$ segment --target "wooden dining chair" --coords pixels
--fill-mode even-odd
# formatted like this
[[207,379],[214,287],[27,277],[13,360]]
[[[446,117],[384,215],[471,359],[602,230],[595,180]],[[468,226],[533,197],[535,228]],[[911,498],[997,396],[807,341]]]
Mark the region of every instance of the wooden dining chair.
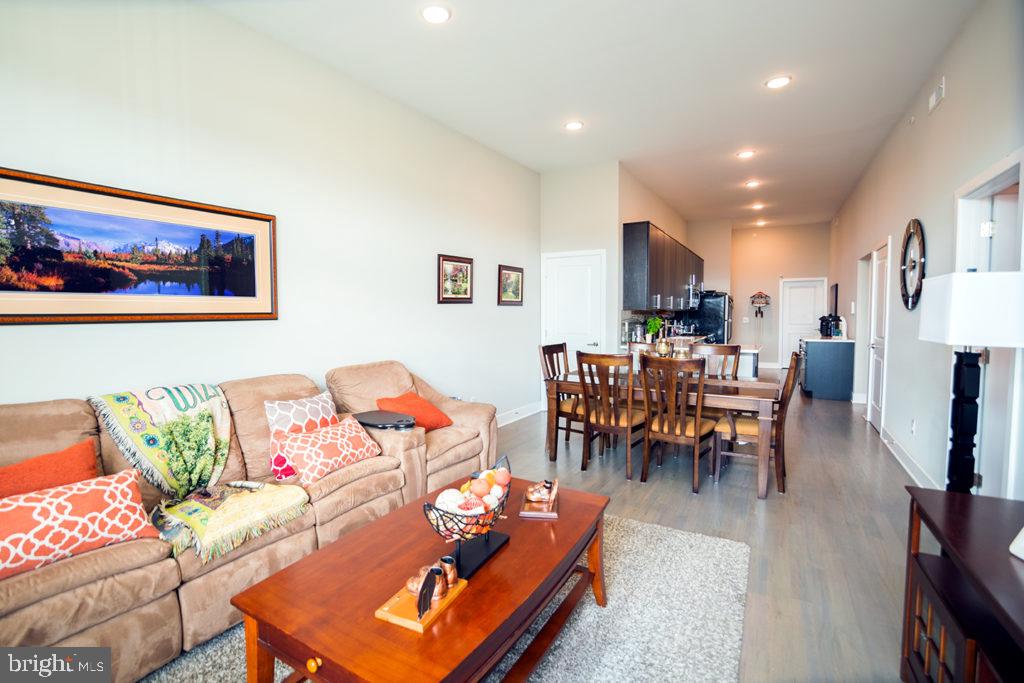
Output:
[[738,373],[741,351],[741,346],[734,344],[690,344],[690,355],[704,357],[707,361],[706,370],[706,377],[710,377],[722,379],[738,379]]
[[[583,434],[582,428],[573,429],[574,423],[578,423],[581,428],[584,420],[584,408],[581,394],[559,392],[557,396],[556,436],[557,441],[557,430],[562,429],[565,433],[565,442],[569,441],[571,433]],[[543,345],[539,347],[543,378],[549,380],[556,376],[570,373],[569,358],[566,343]],[[559,425],[560,418],[565,420],[564,428]],[[557,442],[552,447],[557,448]]]
[[[644,449],[641,482],[647,479],[651,451],[655,445],[659,446],[658,465],[662,464],[665,444],[690,445],[693,451],[692,491],[699,494],[700,474],[700,457],[706,453],[711,452],[711,470],[715,466],[717,459],[715,432],[716,420],[703,417],[705,358],[685,359],[661,358],[643,355],[640,360],[640,370],[646,419]],[[696,391],[696,401],[692,411],[688,406],[689,393]],[[701,446],[706,441],[709,447],[702,451]]]
[[[633,387],[634,378],[631,354],[592,354],[577,352],[577,363],[584,402],[584,444],[581,470],[586,470],[590,460],[592,439],[601,436],[601,452],[603,453],[609,437],[626,436],[626,479],[632,479],[632,462],[631,451],[633,443],[643,438],[643,427],[645,423],[645,414],[642,409],[634,408]],[[633,434],[638,431],[639,435],[635,440]]]
[[[791,357],[782,391],[773,420],[771,438],[771,456],[774,460],[777,488],[780,493],[785,493],[786,479],[785,448],[785,425],[788,408],[795,389],[801,360],[801,356],[794,351]],[[759,444],[759,429],[758,418],[745,415],[735,415],[731,423],[725,418],[720,419],[715,429],[717,445],[716,449],[717,455],[714,477],[715,481],[719,480],[722,462],[727,455],[757,459],[755,454],[723,449],[722,442],[731,442],[742,441],[748,443]]]

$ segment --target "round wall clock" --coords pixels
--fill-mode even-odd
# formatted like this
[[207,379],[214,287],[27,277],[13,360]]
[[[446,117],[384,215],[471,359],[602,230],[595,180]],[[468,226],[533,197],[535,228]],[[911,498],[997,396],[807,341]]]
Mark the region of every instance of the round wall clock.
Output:
[[909,310],[913,310],[919,303],[925,271],[925,243],[923,227],[920,221],[915,218],[908,222],[903,238],[900,265],[900,278],[901,294],[904,305]]

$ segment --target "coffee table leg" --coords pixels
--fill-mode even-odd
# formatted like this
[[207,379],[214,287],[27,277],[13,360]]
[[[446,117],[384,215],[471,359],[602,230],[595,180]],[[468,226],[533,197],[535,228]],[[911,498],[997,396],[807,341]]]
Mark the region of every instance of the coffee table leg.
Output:
[[597,604],[603,607],[607,604],[605,589],[603,562],[603,527],[604,519],[602,514],[597,523],[597,528],[595,536],[588,550],[588,568],[592,575],[591,584]]
[[249,616],[244,616],[246,652],[247,676],[247,683],[271,683],[274,679],[274,656],[269,652],[260,646],[258,638],[258,623]]

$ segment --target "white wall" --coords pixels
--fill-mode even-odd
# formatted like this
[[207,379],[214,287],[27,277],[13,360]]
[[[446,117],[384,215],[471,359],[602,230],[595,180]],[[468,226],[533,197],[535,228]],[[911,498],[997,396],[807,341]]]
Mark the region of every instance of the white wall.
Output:
[[733,224],[731,220],[688,221],[687,228],[687,246],[704,260],[704,281],[705,289],[732,292],[731,285],[732,238]]
[[[954,193],[962,184],[1024,144],[1024,4],[1017,0],[986,0],[976,9],[930,75],[840,211],[834,224],[830,280],[840,282],[841,306],[847,310],[856,290],[857,260],[889,236],[894,236],[893,262],[899,257],[899,241],[908,220],[917,216],[925,227],[928,277],[954,270]],[[883,418],[885,431],[895,440],[894,449],[921,483],[941,485],[945,478],[952,348],[918,341],[919,310],[908,312],[902,305],[897,277],[898,268],[893,267],[889,286],[890,312],[886,377],[887,396]],[[931,115],[927,110],[927,95],[941,76],[946,77],[947,97]],[[856,321],[850,321],[850,330],[857,329]]]
[[680,243],[687,245],[687,221],[662,198],[652,191],[628,171],[623,164],[619,163],[619,225],[630,222],[649,221],[653,223]]
[[[90,394],[155,383],[222,380],[278,372],[301,372],[322,383],[325,370],[340,365],[386,358],[399,358],[446,393],[493,402],[501,413],[537,401],[539,318],[539,175],[312,60],[199,6],[172,2],[4,2],[0,12],[0,165],[36,172],[275,214],[278,220],[279,321],[0,327],[0,403]],[[475,304],[442,306],[434,303],[437,252],[475,257]],[[497,263],[525,267],[525,306],[496,307]]]
[[[766,364],[780,363],[788,368],[788,358],[779,358],[779,328],[781,295],[780,278],[806,278],[827,277],[829,266],[829,252],[830,232],[828,224],[804,224],[799,225],[734,228],[732,238],[731,292],[734,302],[732,343],[761,346],[759,361]],[[750,303],[750,297],[760,290],[771,296],[771,303],[760,318],[755,316],[755,309]]]
[[619,223],[618,176],[618,162],[608,162],[594,165],[544,172],[541,177],[541,251],[546,253],[594,250],[604,250],[606,255],[606,332],[602,352],[613,352],[618,346],[617,323],[621,306],[621,227]]

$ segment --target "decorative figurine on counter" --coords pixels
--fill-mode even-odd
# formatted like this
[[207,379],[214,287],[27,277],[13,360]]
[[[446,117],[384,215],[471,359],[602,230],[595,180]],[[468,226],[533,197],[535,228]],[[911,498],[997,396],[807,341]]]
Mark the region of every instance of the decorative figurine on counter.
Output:
[[554,480],[546,480],[530,485],[525,494],[520,516],[524,518],[553,520],[558,518],[558,479]]

